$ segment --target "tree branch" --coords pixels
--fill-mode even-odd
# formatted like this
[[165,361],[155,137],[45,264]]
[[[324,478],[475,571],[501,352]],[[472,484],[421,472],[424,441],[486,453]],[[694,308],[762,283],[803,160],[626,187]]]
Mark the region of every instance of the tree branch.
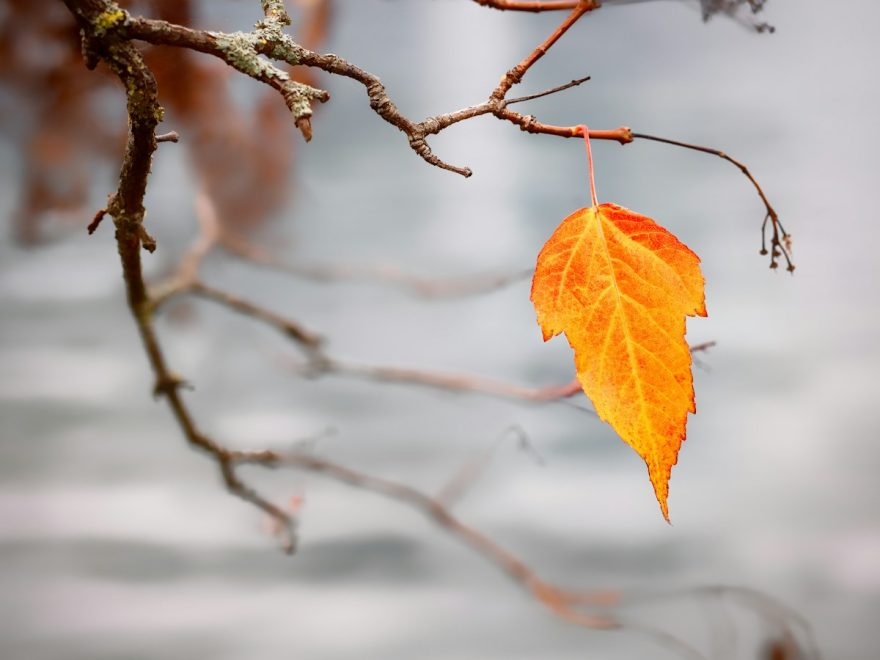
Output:
[[225,449],[199,431],[180,394],[184,381],[168,368],[153,325],[151,314],[153,307],[143,276],[140,253],[141,245],[151,251],[156,246],[143,227],[145,212],[143,204],[153,154],[157,145],[155,130],[162,117],[162,109],[159,105],[155,78],[134,46],[114,37],[111,29],[125,19],[125,14],[114,4],[105,0],[65,0],[66,5],[76,18],[82,34],[87,66],[94,68],[99,60],[104,60],[120,80],[126,92],[129,133],[116,193],[111,196],[106,212],[112,216],[116,230],[116,239],[126,286],[129,307],[138,329],[155,376],[154,394],[165,398],[190,445],[213,456],[217,462],[225,485],[230,492],[262,509],[275,520],[282,532],[285,551],[292,552],[295,544],[295,520],[285,511],[262,497],[237,477],[234,464],[229,461]]
[[[504,76],[485,102],[416,122],[403,115],[389,97],[379,78],[335,55],[316,53],[296,43],[274,23],[259,23],[254,32],[229,34],[197,30],[157,20],[127,17],[117,29],[125,38],[141,40],[152,44],[186,48],[215,56],[242,72],[262,82],[279,88],[282,72],[268,63],[261,55],[293,65],[309,66],[357,81],[365,88],[371,109],[384,120],[399,129],[407,136],[410,147],[429,164],[468,177],[473,173],[469,168],[450,164],[434,155],[426,139],[454,124],[479,116],[490,114],[519,126],[524,131],[564,137],[580,137],[577,126],[564,127],[541,123],[534,118],[517,113],[507,107],[511,102],[520,102],[527,99],[504,100],[505,95],[525,74],[581,16],[599,6],[595,0],[582,0],[553,33]],[[629,128],[621,127],[617,129],[590,131],[590,138],[598,140],[613,140],[624,144],[632,140]],[[306,94],[306,101],[325,101],[330,96],[325,92],[314,91]],[[298,106],[294,116],[310,116],[311,110]],[[570,88],[575,84],[571,83],[538,95],[543,96]]]
[[591,76],[588,76],[573,80],[568,83],[545,90],[544,91],[529,95],[506,100],[506,105],[508,106],[517,103],[533,100],[564,91],[570,88],[578,86],[590,80]]
[[395,286],[415,296],[426,299],[435,299],[461,297],[490,293],[531,277],[534,269],[526,268],[504,273],[482,273],[445,278],[419,276],[404,271],[394,266],[385,264],[305,263],[298,261],[284,261],[277,256],[241,237],[226,233],[220,236],[219,245],[231,254],[256,266],[317,283],[354,282]]
[[456,392],[474,392],[496,397],[536,402],[546,402],[569,398],[581,392],[581,384],[575,379],[566,384],[541,387],[525,387],[501,381],[465,375],[407,368],[361,364],[345,361],[325,355],[315,368],[306,367],[311,375],[329,374],[346,376],[379,382],[407,384]]
[[500,100],[504,98],[509,90],[521,81],[526,72],[553,47],[552,46],[586,13],[600,7],[598,0],[580,0],[574,7],[571,12],[545,41],[539,45],[517,65],[508,71],[490,97]]
[[630,135],[634,139],[641,139],[663,143],[716,156],[731,163],[739,169],[753,185],[766,209],[766,213],[761,232],[761,255],[767,255],[768,251],[766,247],[766,230],[768,219],[771,223],[772,228],[770,253],[771,257],[770,268],[775,270],[778,266],[777,258],[783,255],[786,261],[788,271],[794,273],[795,267],[790,257],[791,235],[786,232],[780,221],[776,212],[770,203],[762,188],[745,164],[737,160],[720,150],[661,137],[639,133],[634,133]]
[[321,474],[330,479],[398,501],[419,511],[448,533],[462,541],[520,585],[533,597],[558,617],[582,627],[597,629],[616,629],[618,623],[606,612],[587,613],[578,608],[586,606],[604,608],[608,602],[607,594],[574,591],[544,581],[524,562],[475,528],[468,525],[455,516],[440,500],[402,483],[364,473],[304,452],[280,452],[272,450],[256,451],[228,451],[228,460],[235,465],[255,465],[268,468],[289,467]]
[[575,8],[578,4],[578,0],[472,0],[482,6],[500,10],[517,11],[537,13],[547,11],[570,10]]

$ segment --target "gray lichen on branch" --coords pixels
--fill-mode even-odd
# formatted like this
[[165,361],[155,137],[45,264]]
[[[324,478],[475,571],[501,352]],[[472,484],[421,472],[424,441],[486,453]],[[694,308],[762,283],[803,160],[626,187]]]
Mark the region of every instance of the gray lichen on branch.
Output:
[[290,25],[291,21],[290,17],[286,10],[283,0],[261,0],[261,4],[267,20],[273,21],[283,25]]
[[292,115],[295,123],[307,142],[311,140],[312,134],[310,121],[313,101],[326,102],[330,97],[329,93],[291,79],[287,72],[275,66],[260,54],[269,42],[275,43],[285,40],[277,21],[259,21],[254,32],[209,33],[213,38],[223,60],[235,69],[256,80],[266,83],[279,91]]
[[[152,44],[187,48],[218,57],[243,73],[278,88],[278,79],[271,64],[255,56],[262,55],[292,66],[302,65],[319,69],[331,74],[349,78],[362,84],[368,96],[370,108],[385,121],[395,126],[406,135],[411,149],[431,165],[468,177],[472,174],[470,168],[451,164],[435,156],[426,139],[459,122],[489,114],[519,126],[523,131],[565,137],[576,137],[580,135],[576,126],[558,126],[541,123],[531,116],[518,113],[509,108],[506,93],[519,82],[531,66],[583,15],[599,6],[594,0],[582,0],[575,4],[573,11],[547,39],[502,77],[498,85],[484,102],[417,122],[403,115],[388,95],[385,87],[378,77],[334,54],[320,54],[303,47],[282,31],[277,21],[266,20],[258,22],[254,32],[232,34],[204,31],[144,18],[133,18],[125,23],[124,30],[128,38],[141,40]],[[631,132],[626,126],[615,129],[591,131],[592,139],[617,141],[623,144],[631,141]],[[303,113],[307,113],[303,101],[324,101],[330,96],[315,96],[309,90],[279,89],[284,94],[294,94],[293,105]],[[555,89],[552,93],[568,89],[572,84]],[[300,116],[308,119],[309,113]]]

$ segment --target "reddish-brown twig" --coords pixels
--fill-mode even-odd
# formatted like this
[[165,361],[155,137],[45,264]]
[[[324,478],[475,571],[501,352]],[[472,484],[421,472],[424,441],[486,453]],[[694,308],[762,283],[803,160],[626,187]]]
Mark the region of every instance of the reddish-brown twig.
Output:
[[517,11],[537,13],[547,11],[571,10],[578,5],[578,0],[473,0],[479,5],[500,10]]
[[587,606],[604,610],[608,603],[607,594],[574,591],[544,581],[525,563],[509,551],[475,528],[466,524],[452,513],[441,501],[403,483],[367,474],[308,453],[263,450],[259,451],[227,451],[229,463],[237,465],[256,465],[269,468],[290,467],[324,475],[330,479],[387,497],[417,509],[447,532],[465,543],[520,585],[537,600],[559,617],[579,626],[596,629],[614,629],[618,627],[613,617],[604,611],[586,612],[579,608]]
[[92,235],[98,228],[105,217],[107,213],[107,208],[102,208],[97,211],[94,216],[92,220],[87,227],[87,231],[89,235]]
[[552,47],[584,14],[599,7],[599,3],[595,0],[582,0],[575,4],[571,12],[549,36],[521,61],[511,69],[507,73],[493,92],[491,97],[499,100],[503,99],[511,88],[520,82],[527,71],[552,48]]

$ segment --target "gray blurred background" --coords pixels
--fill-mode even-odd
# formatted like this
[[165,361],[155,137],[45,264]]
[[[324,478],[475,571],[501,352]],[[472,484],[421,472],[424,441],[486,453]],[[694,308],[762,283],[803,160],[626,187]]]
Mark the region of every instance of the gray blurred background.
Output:
[[[666,592],[723,583],[757,588],[795,608],[810,621],[825,657],[840,660],[880,658],[880,444],[877,222],[879,6],[873,1],[772,0],[763,15],[778,31],[761,35],[721,17],[702,25],[696,2],[660,1],[608,5],[585,18],[529,74],[513,95],[537,91],[589,73],[594,79],[580,88],[520,107],[549,123],[632,129],[722,148],[752,167],[794,237],[795,275],[770,271],[758,251],[762,206],[745,178],[720,159],[652,143],[594,143],[599,197],[653,216],[703,257],[709,318],[689,321],[689,342],[718,341],[695,371],[698,406],[671,482],[671,527],[660,516],[641,459],[591,414],[567,403],[539,405],[334,378],[311,381],[285,370],[282,358],[293,350],[271,330],[199,302],[189,320],[159,323],[172,365],[197,387],[187,398],[208,432],[242,447],[276,446],[336,428],[317,451],[347,465],[436,491],[461,464],[490,446],[512,425],[520,426],[545,462],[541,466],[509,441],[456,511],[550,578],[574,587]],[[110,226],[89,237],[80,229],[28,250],[5,237],[0,247],[0,658],[426,658],[670,658],[683,656],[644,633],[583,631],[553,618],[484,560],[400,504],[300,473],[248,475],[277,499],[303,494],[300,552],[283,557],[256,511],[225,493],[211,462],[187,449],[164,404],[150,397],[151,375],[127,308]],[[316,118],[314,142],[298,149],[291,201],[262,238],[290,260],[392,265],[427,277],[515,271],[532,266],[541,245],[565,214],[588,203],[582,143],[526,134],[488,117],[466,122],[430,140],[437,155],[476,171],[469,181],[425,165],[409,150],[402,135],[370,112],[359,84],[323,76],[333,98]],[[562,338],[543,345],[524,281],[492,294],[430,302],[365,282],[316,285],[219,257],[206,264],[205,279],[272,306],[327,335],[333,352],[356,361],[457,371],[536,387],[572,378],[571,353]],[[561,15],[507,14],[452,0],[341,0],[325,48],[379,75],[403,112],[416,119],[482,101],[502,73],[551,32]],[[626,617],[673,632],[715,658],[753,657],[774,626],[735,601],[688,593],[630,609]],[[157,155],[148,198],[149,224],[161,247],[146,263],[153,274],[166,270],[194,234],[193,179],[180,149],[166,144]],[[8,218],[16,207],[22,167],[13,130],[0,146],[0,214]],[[219,29],[247,29],[258,16],[258,2],[211,3],[201,22]],[[94,209],[112,185],[116,164],[96,174]]]

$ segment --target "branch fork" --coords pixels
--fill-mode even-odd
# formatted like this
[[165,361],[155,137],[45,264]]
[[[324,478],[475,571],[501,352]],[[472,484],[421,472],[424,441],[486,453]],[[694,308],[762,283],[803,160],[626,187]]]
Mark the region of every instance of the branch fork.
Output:
[[307,142],[311,140],[312,134],[311,124],[312,106],[313,102],[327,102],[330,97],[329,92],[292,80],[287,72],[277,67],[261,55],[269,51],[273,52],[283,44],[288,47],[294,42],[282,32],[280,26],[283,22],[279,19],[272,20],[268,19],[257,23],[253,32],[240,32],[230,33],[210,32],[219,53],[226,62],[239,71],[274,88],[279,91],[292,115],[295,124]]

